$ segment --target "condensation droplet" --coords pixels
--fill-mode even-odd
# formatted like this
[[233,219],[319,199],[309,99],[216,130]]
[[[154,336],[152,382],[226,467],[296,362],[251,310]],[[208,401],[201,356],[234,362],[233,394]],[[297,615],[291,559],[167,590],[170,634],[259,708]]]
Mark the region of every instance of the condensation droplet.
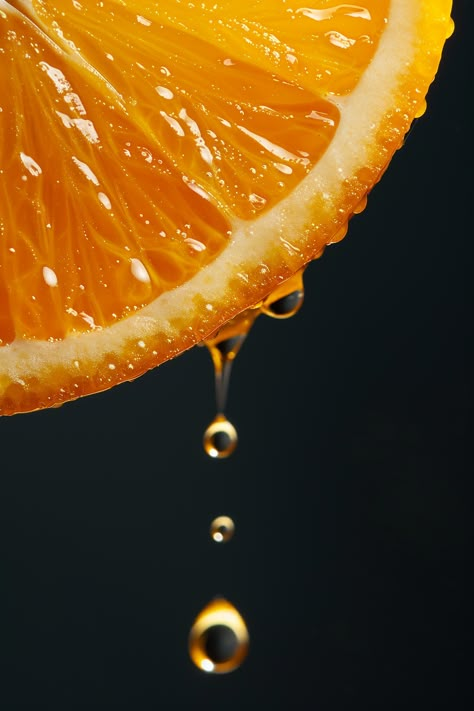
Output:
[[151,21],[143,16],[141,15],[137,15],[136,18],[138,23],[148,27],[152,25],[152,21]]
[[20,151],[20,158],[24,166],[32,176],[36,177],[42,174],[42,169],[40,165],[30,156]]
[[109,198],[106,194],[102,192],[98,192],[98,198],[101,203],[107,210],[111,210],[112,206],[111,202]]
[[170,100],[174,98],[174,95],[172,91],[166,87],[164,87],[159,85],[154,88],[163,99]]
[[50,267],[44,266],[42,270],[43,278],[46,284],[51,287],[55,287],[58,285],[58,281],[56,273]]
[[139,281],[143,283],[150,283],[151,279],[147,270],[143,263],[138,258],[133,258],[129,261],[131,261],[131,271],[133,276]]

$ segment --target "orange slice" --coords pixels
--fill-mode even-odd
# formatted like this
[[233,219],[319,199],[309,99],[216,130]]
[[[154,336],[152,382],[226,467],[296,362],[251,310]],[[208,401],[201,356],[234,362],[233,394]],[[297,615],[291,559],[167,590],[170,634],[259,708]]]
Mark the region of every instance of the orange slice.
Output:
[[375,0],[338,4],[330,0],[313,0],[309,5],[282,0],[206,0],[197,4],[171,0],[156,2],[111,0],[98,3],[32,0],[0,1],[0,414],[10,414],[50,406],[127,381],[184,351],[263,298],[344,234],[348,223],[401,144],[414,118],[424,113],[426,93],[436,73],[446,37],[452,32],[451,0]]

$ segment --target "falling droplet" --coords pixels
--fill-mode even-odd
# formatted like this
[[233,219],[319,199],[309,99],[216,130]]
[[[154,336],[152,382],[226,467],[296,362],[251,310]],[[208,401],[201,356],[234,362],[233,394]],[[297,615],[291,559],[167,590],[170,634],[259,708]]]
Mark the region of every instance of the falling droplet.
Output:
[[261,312],[270,317],[280,319],[288,318],[296,314],[302,306],[304,300],[303,269],[302,269],[274,290],[263,302],[261,306]]
[[232,519],[227,516],[218,516],[211,522],[210,533],[213,540],[218,543],[226,543],[234,536],[235,525]]
[[211,601],[197,616],[190,631],[189,638],[189,653],[193,662],[200,670],[215,673],[224,673],[233,671],[241,665],[248,653],[249,641],[248,631],[244,620],[235,607],[224,598],[219,597]]
[[203,444],[205,452],[212,458],[225,458],[231,455],[237,446],[238,438],[237,431],[230,421],[222,414],[218,414],[205,431],[203,438]]

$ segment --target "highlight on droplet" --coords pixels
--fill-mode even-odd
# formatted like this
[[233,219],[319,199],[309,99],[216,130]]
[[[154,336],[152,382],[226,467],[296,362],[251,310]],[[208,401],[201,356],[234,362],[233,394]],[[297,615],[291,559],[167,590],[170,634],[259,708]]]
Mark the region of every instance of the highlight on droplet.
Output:
[[32,176],[36,177],[42,174],[42,169],[40,165],[30,156],[20,151],[20,158],[23,165],[28,171]]
[[42,270],[43,279],[47,285],[51,287],[55,287],[58,285],[58,281],[57,276],[54,270],[47,266],[44,266]]
[[137,258],[133,258],[130,260],[131,264],[131,272],[134,277],[139,281],[143,283],[150,283],[151,279],[149,274],[145,266],[142,261]]

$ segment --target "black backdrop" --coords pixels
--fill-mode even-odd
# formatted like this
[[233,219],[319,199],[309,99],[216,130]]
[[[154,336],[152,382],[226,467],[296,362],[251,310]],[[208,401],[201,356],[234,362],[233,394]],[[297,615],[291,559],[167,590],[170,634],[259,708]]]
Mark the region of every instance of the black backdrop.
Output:
[[[201,433],[214,414],[213,373],[206,349],[196,349],[134,382],[55,410],[0,420],[0,708],[12,709],[221,709],[236,711],[257,706],[264,711],[295,709],[465,709],[470,689],[466,654],[471,641],[468,571],[471,500],[467,466],[470,418],[471,286],[472,127],[467,117],[468,75],[468,1],[455,0],[456,33],[447,44],[443,64],[429,96],[429,107],[369,200],[368,210],[353,220],[347,237],[306,270],[306,302],[297,317],[281,323],[261,316],[235,363],[228,412],[240,432],[240,444],[231,459],[213,462],[201,450]],[[226,676],[207,675],[193,666],[187,654],[187,635],[195,614],[217,593],[229,598],[246,618],[251,636],[250,654],[240,669]],[[209,522],[218,514],[231,514],[236,524],[235,537],[226,545],[215,545],[208,535]]]

